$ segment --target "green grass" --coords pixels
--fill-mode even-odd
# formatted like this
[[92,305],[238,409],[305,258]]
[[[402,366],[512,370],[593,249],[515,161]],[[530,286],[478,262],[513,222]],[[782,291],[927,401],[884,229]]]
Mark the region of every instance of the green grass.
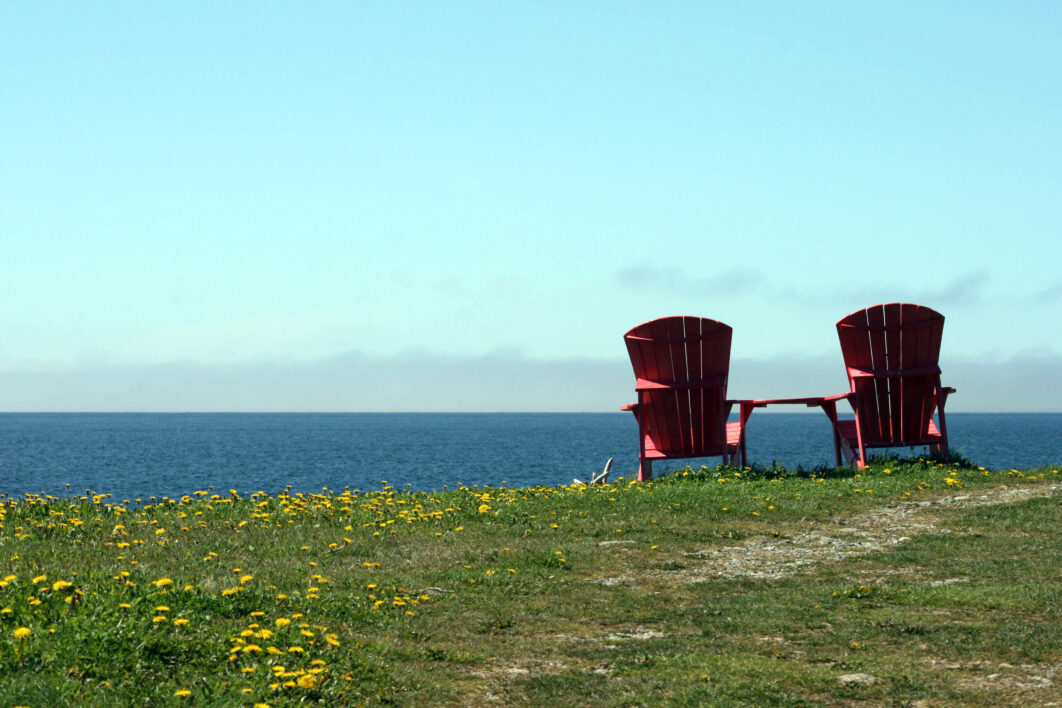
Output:
[[[881,459],[864,472],[688,468],[646,484],[621,479],[599,487],[466,488],[426,494],[394,490],[239,495],[203,490],[146,504],[92,493],[66,498],[0,498],[0,706],[109,705],[423,705],[427,704],[604,705],[1029,705],[1061,701],[1062,500],[1057,469],[991,471],[965,463]],[[756,571],[780,568],[778,556],[797,548],[802,562],[770,577],[719,574],[733,562]],[[838,681],[845,674],[871,674],[868,685]],[[953,503],[915,506],[942,497]]]

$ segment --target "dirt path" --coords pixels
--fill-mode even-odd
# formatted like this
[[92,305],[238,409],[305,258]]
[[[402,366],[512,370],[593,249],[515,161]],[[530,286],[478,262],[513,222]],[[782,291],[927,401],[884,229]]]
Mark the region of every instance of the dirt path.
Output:
[[712,578],[779,578],[791,575],[812,564],[840,560],[854,556],[883,551],[909,541],[912,536],[949,531],[939,528],[939,520],[933,511],[944,508],[960,508],[1019,502],[1032,498],[1050,496],[1062,491],[1062,482],[1026,486],[1005,486],[953,495],[930,501],[909,502],[881,507],[829,526],[781,537],[755,537],[737,545],[688,554],[687,558],[702,560],[702,564],[666,574],[680,581],[696,582]]

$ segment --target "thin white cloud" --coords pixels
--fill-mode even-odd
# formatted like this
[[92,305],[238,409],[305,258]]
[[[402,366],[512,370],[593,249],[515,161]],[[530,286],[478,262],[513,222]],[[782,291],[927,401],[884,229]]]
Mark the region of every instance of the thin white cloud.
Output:
[[[978,270],[962,273],[944,282],[931,285],[903,283],[873,284],[853,287],[840,278],[838,283],[825,285],[818,281],[812,290],[802,284],[790,284],[779,278],[769,278],[754,268],[733,268],[702,276],[690,276],[680,267],[627,267],[616,273],[616,281],[626,288],[633,288],[648,292],[693,295],[711,295],[717,298],[751,295],[770,300],[779,300],[815,306],[835,304],[848,309],[881,302],[914,302],[931,306],[966,306],[982,302],[990,277],[986,270]],[[1061,285],[1044,293],[1053,297],[1062,291]]]
[[733,268],[710,275],[698,276],[689,276],[679,268],[648,266],[624,268],[616,273],[616,281],[623,286],[647,291],[664,292],[677,292],[689,295],[710,295],[721,297],[741,295],[765,290],[768,284],[764,275],[759,270],[748,268]]
[[[500,351],[481,356],[453,357],[411,352],[395,357],[379,357],[356,352],[312,362],[263,362],[252,364],[205,364],[175,363],[132,366],[76,366],[59,370],[8,370],[0,373],[0,410],[15,411],[614,411],[634,400],[633,377],[628,361],[616,359],[531,360],[514,351]],[[1062,411],[1062,356],[1046,353],[987,360],[953,359],[942,362],[944,384],[956,387],[959,393],[949,401],[949,410],[987,412],[1014,411]],[[809,357],[778,356],[764,359],[739,359],[732,361],[729,394],[737,398],[769,398],[835,394],[847,390],[840,353],[835,356]]]

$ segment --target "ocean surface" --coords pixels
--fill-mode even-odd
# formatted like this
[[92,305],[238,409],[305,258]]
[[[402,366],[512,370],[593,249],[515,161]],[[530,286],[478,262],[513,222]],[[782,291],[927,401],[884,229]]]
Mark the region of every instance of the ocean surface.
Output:
[[[637,469],[637,426],[627,413],[577,414],[290,414],[109,414],[105,413],[37,414],[0,413],[0,495],[49,494],[64,497],[91,491],[112,494],[114,500],[176,497],[198,490],[253,492],[310,492],[379,489],[385,482],[399,489],[428,490],[463,485],[554,486],[588,478],[614,457],[612,477],[633,477]],[[951,414],[947,415],[952,450],[992,470],[1062,464],[1062,414]],[[824,415],[808,413],[756,413],[748,426],[749,461],[768,465],[777,459],[790,469],[834,464],[830,424]],[[656,475],[684,466],[685,461],[655,463]],[[924,453],[926,449],[897,448],[895,454]],[[717,458],[690,462],[715,465]]]

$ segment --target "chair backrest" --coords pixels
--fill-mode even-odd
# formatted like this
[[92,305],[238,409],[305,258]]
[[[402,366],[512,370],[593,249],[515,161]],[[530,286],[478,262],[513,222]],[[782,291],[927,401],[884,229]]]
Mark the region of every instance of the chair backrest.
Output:
[[838,322],[837,328],[851,390],[857,394],[854,402],[865,442],[900,444],[926,438],[937,402],[937,392],[940,386],[940,371],[938,364],[944,317],[930,308],[908,303],[894,303],[874,306],[852,313]]
[[699,452],[713,454],[725,444],[725,408],[732,330],[728,325],[706,318],[675,316],[653,320],[631,329],[624,337],[631,361],[642,406],[639,415],[645,422],[648,434],[656,448],[662,452],[692,456]]

